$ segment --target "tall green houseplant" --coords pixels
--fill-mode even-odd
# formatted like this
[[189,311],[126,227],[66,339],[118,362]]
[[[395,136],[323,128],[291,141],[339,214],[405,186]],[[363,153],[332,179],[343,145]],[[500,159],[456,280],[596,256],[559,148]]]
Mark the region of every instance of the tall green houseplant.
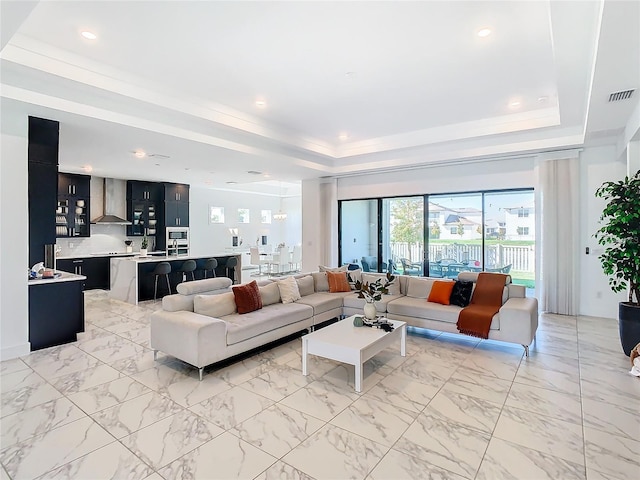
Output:
[[596,197],[604,198],[607,202],[600,219],[602,225],[595,235],[599,244],[605,247],[604,252],[599,257],[604,273],[609,276],[609,285],[614,292],[620,292],[629,289],[628,302],[621,302],[619,308],[619,320],[621,341],[625,352],[628,356],[634,347],[640,340],[640,170],[635,175],[616,182],[606,182],[596,190]]

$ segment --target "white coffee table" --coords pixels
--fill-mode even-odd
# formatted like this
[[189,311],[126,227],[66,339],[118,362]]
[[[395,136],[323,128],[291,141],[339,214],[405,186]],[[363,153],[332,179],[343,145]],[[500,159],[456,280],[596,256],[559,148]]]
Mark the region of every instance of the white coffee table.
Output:
[[388,320],[395,329],[391,332],[386,332],[381,329],[369,327],[355,327],[353,323],[354,315],[306,335],[302,336],[302,375],[308,375],[307,355],[311,354],[353,365],[355,366],[355,392],[361,392],[363,363],[395,342],[400,342],[400,356],[406,356],[406,322],[392,320]]

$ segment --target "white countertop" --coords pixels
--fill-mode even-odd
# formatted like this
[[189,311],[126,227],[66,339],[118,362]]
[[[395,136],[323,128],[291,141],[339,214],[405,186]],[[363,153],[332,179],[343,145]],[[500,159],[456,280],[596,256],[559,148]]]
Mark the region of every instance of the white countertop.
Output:
[[238,256],[242,253],[238,252],[239,253],[217,253],[205,255],[181,255],[177,256],[155,255],[149,255],[145,257],[139,256],[139,255],[131,257],[113,258],[115,260],[142,263],[146,263],[168,261],[182,261],[192,259],[202,259],[226,257],[233,257]]
[[28,280],[28,285],[41,285],[57,283],[73,281],[85,280],[87,277],[83,275],[79,275],[60,271],[56,269],[55,274],[60,273],[61,275],[57,277],[53,278],[41,278],[30,280]]
[[[135,256],[139,255],[139,252],[132,252],[128,253],[124,252],[100,252],[96,253],[86,253],[82,254],[58,256],[55,258],[59,260],[72,259],[90,258],[103,257],[128,257]],[[152,252],[152,255],[166,253],[163,251]]]

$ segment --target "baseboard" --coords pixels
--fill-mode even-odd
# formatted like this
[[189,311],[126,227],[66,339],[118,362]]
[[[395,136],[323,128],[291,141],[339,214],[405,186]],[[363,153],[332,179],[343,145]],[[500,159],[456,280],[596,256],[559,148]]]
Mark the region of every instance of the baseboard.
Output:
[[21,357],[29,354],[31,350],[29,341],[26,343],[9,347],[5,347],[0,350],[0,361],[10,360],[11,359]]

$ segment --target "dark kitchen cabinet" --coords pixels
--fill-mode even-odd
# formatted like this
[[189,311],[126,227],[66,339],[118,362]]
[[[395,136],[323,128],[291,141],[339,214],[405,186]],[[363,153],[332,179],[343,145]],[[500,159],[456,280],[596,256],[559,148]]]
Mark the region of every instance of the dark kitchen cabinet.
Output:
[[28,201],[29,223],[29,267],[44,260],[44,246],[48,244],[56,244],[56,230],[54,210],[56,199],[56,189],[57,165],[52,165],[28,162]]
[[164,213],[165,227],[189,227],[189,202],[164,202],[165,209]]
[[84,331],[84,282],[80,280],[60,282],[53,280],[49,284],[29,285],[29,340],[32,351],[53,346],[75,341],[77,340],[77,333]]
[[186,202],[187,204],[189,201],[189,190],[190,186],[186,184],[164,183],[164,201]]
[[90,237],[90,176],[84,175],[65,173],[58,173],[58,174],[57,188],[56,227],[56,236],[60,238],[73,237]]
[[161,203],[161,199],[162,189],[160,184],[151,182],[127,181],[127,215],[131,225],[127,226],[127,236],[156,236],[159,218],[158,207]]
[[110,257],[93,257],[91,258],[59,259],[56,263],[57,269],[63,271],[86,276],[85,285],[85,290],[98,289],[108,290],[110,287]]
[[29,127],[28,136],[28,206],[29,240],[29,267],[44,260],[44,245],[53,245],[56,241],[55,206],[57,195],[58,154],[59,122],[35,117],[29,117],[28,122]]

